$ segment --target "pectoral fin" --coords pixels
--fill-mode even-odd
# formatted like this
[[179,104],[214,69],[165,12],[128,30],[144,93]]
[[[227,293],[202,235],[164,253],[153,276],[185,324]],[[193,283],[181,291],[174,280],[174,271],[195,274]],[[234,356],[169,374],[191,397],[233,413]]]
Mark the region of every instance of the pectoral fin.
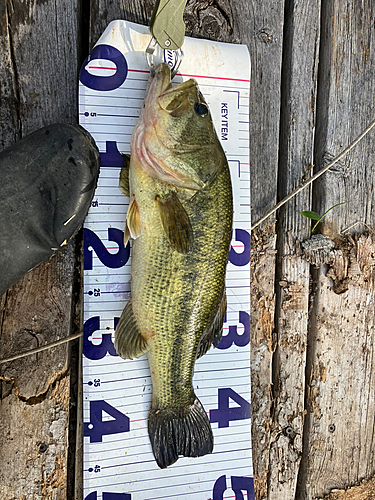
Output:
[[222,335],[223,328],[223,324],[227,306],[227,301],[226,294],[224,291],[223,297],[216,315],[210,327],[207,328],[203,334],[199,344],[197,352],[196,359],[198,359],[204,355],[210,349],[212,344],[217,347],[220,342]]
[[126,220],[126,224],[124,236],[124,245],[126,246],[130,238],[136,239],[140,235],[141,229],[139,209],[138,202],[137,204],[134,194],[130,201],[127,214]]
[[119,186],[123,193],[125,195],[129,197],[130,196],[129,181],[129,175],[130,159],[130,155],[126,154],[123,154],[124,161],[120,172],[119,182]]
[[115,348],[117,353],[124,359],[131,359],[141,357],[148,349],[147,339],[144,338],[139,330],[132,308],[132,302],[130,299],[123,311],[115,331]]
[[161,217],[161,221],[166,235],[172,248],[180,253],[184,254],[188,253],[191,248],[193,241],[193,232],[189,217],[177,196],[175,192],[171,192],[167,198],[156,197],[156,201],[159,211]]

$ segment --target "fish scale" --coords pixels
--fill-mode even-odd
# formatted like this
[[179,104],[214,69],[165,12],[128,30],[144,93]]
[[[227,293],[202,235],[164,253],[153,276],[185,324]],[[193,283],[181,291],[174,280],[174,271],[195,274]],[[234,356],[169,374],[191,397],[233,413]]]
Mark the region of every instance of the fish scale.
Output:
[[[222,242],[222,235],[211,231],[211,225],[203,226],[198,207],[204,205],[203,210],[208,219],[212,215],[218,219],[226,221],[226,228],[231,227],[231,190],[227,188],[229,172],[225,167],[210,188],[210,197],[204,189],[196,194],[191,201],[185,202],[187,212],[192,213],[191,220],[195,238],[192,253],[184,255],[172,250],[162,228],[158,211],[155,205],[138,191],[134,191],[139,204],[147,206],[147,218],[144,224],[145,232],[133,242],[133,261],[132,265],[133,283],[133,308],[141,331],[155,330],[157,336],[150,343],[149,359],[153,376],[153,381],[157,380],[157,395],[159,403],[163,406],[187,401],[186,392],[190,392],[191,382],[196,350],[204,328],[195,329],[196,324],[207,325],[218,308],[222,295],[223,289],[222,285],[226,267],[226,258],[229,246],[229,238]],[[173,341],[178,335],[187,337],[183,348],[184,360],[180,360],[178,351],[171,352],[165,348],[166,341]],[[182,379],[190,390],[180,394],[178,387]],[[174,359],[175,371],[166,366],[166,359]],[[152,192],[156,191],[157,180],[152,179]],[[202,297],[212,299],[201,302]],[[155,207],[151,213],[151,205]],[[194,334],[194,342],[190,339]],[[154,383],[154,398],[156,392]],[[186,279],[187,274],[192,277]]]
[[125,358],[138,357],[147,350],[153,389],[152,402],[148,420],[149,435],[155,459],[160,467],[164,468],[174,463],[180,456],[201,456],[213,451],[213,435],[206,412],[194,392],[192,382],[195,360],[209,349],[213,340],[220,340],[226,307],[225,286],[225,275],[231,237],[233,206],[230,172],[224,152],[217,137],[207,105],[194,80],[189,80],[172,88],[170,81],[170,68],[162,63],[156,70],[143,107],[132,136],[130,165],[123,168],[119,183],[130,199],[125,231],[125,244],[129,237],[133,238],[131,280],[131,300],[125,308],[115,331],[115,346],[118,353]]

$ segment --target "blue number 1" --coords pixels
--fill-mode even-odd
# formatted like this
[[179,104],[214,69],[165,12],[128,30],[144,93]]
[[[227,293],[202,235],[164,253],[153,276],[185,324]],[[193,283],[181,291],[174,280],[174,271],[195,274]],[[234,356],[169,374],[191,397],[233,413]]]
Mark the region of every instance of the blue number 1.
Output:
[[[131,495],[126,493],[113,493],[103,492],[102,495],[102,499],[105,500],[131,500]],[[96,500],[98,499],[97,492],[96,490],[85,497],[85,500]]]

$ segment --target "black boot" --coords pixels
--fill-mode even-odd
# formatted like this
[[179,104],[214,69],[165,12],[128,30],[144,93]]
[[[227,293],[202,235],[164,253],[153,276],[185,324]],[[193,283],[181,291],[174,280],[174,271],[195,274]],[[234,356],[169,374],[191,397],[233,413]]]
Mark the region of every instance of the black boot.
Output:
[[78,126],[56,124],[39,129],[0,153],[0,296],[27,272],[37,266],[63,247],[66,243],[80,228],[87,213],[96,187],[100,162],[100,156],[94,141],[88,132]]

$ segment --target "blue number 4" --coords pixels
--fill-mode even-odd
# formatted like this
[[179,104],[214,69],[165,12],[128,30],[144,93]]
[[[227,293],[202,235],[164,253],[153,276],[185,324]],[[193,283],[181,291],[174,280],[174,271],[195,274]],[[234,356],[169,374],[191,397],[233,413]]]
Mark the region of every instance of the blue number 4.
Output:
[[[231,488],[235,495],[235,500],[244,500],[244,496],[242,492],[246,490],[247,496],[247,500],[255,500],[254,486],[252,477],[247,477],[231,476]],[[228,497],[224,497],[224,494],[227,489],[226,477],[227,476],[223,475],[217,479],[214,485],[213,492],[213,500],[222,500]]]
[[[231,388],[220,388],[218,391],[218,409],[210,410],[210,422],[213,423],[218,422],[218,428],[229,427],[229,421],[242,420],[250,418],[250,403],[249,403]],[[231,399],[239,405],[235,407],[229,407],[229,399]]]
[[[90,422],[84,424],[84,436],[90,437],[90,443],[102,442],[103,435],[115,434],[130,431],[130,421],[128,417],[118,410],[106,402],[101,400],[90,401]],[[102,416],[103,411],[115,419],[103,421]]]

